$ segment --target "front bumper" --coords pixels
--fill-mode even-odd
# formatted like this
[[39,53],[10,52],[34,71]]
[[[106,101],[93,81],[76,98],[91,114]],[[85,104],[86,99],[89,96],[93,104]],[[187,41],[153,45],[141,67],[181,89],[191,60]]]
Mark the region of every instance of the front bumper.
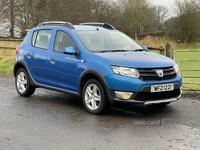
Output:
[[[144,104],[145,105],[149,104],[162,103],[170,102],[175,101],[180,99],[182,92],[182,79],[181,74],[177,74],[175,78],[167,80],[153,81],[144,81],[139,79],[126,77],[113,74],[108,76],[105,79],[107,83],[108,94],[109,102],[113,103],[118,102],[123,102],[127,103],[127,102]],[[171,91],[155,92],[151,92],[151,86],[154,85],[164,85],[167,84],[174,84],[174,89]],[[122,95],[124,92],[126,94]],[[120,96],[120,92],[122,96]]]
[[[123,92],[113,90],[109,90],[109,95],[114,104],[114,102],[135,103],[139,103],[144,105],[153,104],[164,103],[176,101],[180,99],[182,91],[182,87],[179,86],[179,84],[175,84],[174,86],[174,90],[172,91],[159,92],[153,93],[150,92],[150,87],[152,86],[146,86],[142,88],[139,92],[127,92],[123,91]],[[131,93],[131,95],[129,99],[124,99],[119,96],[120,95],[115,93]]]

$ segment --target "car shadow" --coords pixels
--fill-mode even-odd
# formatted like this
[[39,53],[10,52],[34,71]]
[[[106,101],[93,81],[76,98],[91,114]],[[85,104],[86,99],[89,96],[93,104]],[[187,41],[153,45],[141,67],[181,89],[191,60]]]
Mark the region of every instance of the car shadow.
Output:
[[116,104],[112,106],[111,106],[109,110],[108,112],[107,110],[107,114],[112,115],[132,116],[139,117],[151,117],[166,116],[166,117],[175,111],[174,108],[169,105],[165,106],[155,105],[150,105],[146,106],[138,104]]
[[[122,103],[118,103],[118,104],[111,105],[105,112],[100,115],[105,116],[114,116],[133,117],[152,117],[163,116],[167,116],[174,112],[175,111],[173,107],[169,106],[174,104],[166,105],[168,106],[150,105],[146,106],[137,104],[132,104],[130,103],[126,104]],[[88,113],[84,110],[84,106],[80,97],[68,94],[45,90],[46,91],[40,94],[34,95],[32,96],[35,98],[37,98],[43,101],[50,102],[58,104],[63,104],[68,107],[70,107],[73,109],[78,109],[81,111],[85,111],[85,113]]]

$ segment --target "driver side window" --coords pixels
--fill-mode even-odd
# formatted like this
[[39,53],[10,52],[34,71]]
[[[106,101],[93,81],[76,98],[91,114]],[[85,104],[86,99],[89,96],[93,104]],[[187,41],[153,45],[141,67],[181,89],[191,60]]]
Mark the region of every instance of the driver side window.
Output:
[[56,38],[55,37],[54,51],[63,53],[65,48],[71,46],[75,49],[76,49],[76,45],[72,38],[66,33],[62,31],[57,31]]

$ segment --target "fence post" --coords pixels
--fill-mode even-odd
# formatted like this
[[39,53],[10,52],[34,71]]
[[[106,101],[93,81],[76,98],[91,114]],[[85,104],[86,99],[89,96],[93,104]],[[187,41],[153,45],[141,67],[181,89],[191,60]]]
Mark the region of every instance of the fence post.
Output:
[[159,49],[161,55],[162,55],[166,56],[164,47],[162,46],[159,47],[160,51]]
[[172,59],[175,57],[172,55],[174,55],[173,48],[173,44],[171,43],[167,43],[166,46],[166,56]]

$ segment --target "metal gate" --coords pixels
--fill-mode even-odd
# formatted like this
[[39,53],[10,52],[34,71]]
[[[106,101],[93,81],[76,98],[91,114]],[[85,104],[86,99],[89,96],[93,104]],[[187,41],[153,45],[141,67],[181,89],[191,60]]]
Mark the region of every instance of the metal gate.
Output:
[[174,59],[177,63],[178,64],[182,75],[183,81],[183,89],[184,91],[193,92],[200,92],[200,49],[195,49],[197,50],[178,50],[174,52]]

